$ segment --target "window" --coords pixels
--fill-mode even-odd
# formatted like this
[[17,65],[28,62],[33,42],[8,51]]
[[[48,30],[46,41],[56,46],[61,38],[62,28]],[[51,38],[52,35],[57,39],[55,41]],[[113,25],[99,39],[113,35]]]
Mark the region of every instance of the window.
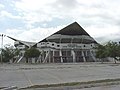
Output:
[[86,47],[85,44],[84,47]]
[[51,45],[54,46],[54,44]]
[[57,45],[57,47],[60,47],[60,45]]

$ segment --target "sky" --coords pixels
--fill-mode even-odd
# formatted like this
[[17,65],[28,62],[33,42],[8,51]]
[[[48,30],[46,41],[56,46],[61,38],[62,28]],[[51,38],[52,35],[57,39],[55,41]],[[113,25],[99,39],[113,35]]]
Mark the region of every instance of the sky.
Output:
[[[38,42],[41,40],[54,33],[66,26],[76,21],[77,22],[84,28],[86,32],[87,32],[99,43],[104,43],[110,41],[120,41],[120,0],[0,0],[0,34],[2,34],[15,38],[19,40],[34,42]],[[4,45],[7,44],[12,44],[15,42],[6,37],[4,37]],[[1,44],[1,39],[0,42]]]

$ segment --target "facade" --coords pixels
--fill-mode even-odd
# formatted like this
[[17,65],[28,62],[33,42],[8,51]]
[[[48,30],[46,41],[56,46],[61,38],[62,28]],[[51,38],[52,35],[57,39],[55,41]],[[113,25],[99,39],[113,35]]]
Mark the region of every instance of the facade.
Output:
[[[40,50],[41,51],[41,55],[39,57],[35,62],[40,63],[60,63],[77,62],[95,62],[96,60],[95,55],[95,51],[94,47],[98,44],[97,43],[83,28],[76,22],[75,22],[71,24],[62,29],[46,38],[39,42],[35,44],[31,44],[29,45],[20,41],[16,41],[15,44],[15,46],[20,48],[20,44],[21,46],[22,44],[24,49],[27,46],[34,47]],[[21,50],[23,50],[22,48]]]
[[36,44],[35,42],[29,42],[18,40],[9,36],[6,36],[9,38],[15,41],[14,44],[15,47],[20,50],[20,51],[19,55],[14,57],[15,60],[10,60],[11,63],[18,63],[23,62],[21,63],[26,62],[26,59],[24,57],[25,50],[32,47],[32,46]]
[[69,25],[57,32],[46,38],[39,42],[35,45],[33,46],[37,48],[42,52],[43,52],[39,58],[39,62],[44,63],[59,63],[76,62],[92,62],[96,61],[95,56],[95,51],[94,47],[98,44],[97,43],[83,28],[76,22],[73,23]]

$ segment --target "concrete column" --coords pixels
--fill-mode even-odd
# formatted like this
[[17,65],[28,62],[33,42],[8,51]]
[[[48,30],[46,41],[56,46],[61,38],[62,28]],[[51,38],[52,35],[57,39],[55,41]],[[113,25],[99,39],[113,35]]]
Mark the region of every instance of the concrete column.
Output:
[[51,63],[51,51],[49,49],[49,53],[48,60],[49,58],[49,63]]
[[41,60],[40,56],[41,58],[41,56],[40,54],[39,56],[36,63],[41,63],[40,59]]
[[49,57],[50,52],[49,50],[46,54],[45,58],[43,62],[43,63],[47,62],[48,57]]
[[88,56],[87,51],[85,51],[86,55],[87,56]]
[[39,59],[40,62],[38,63],[42,63],[42,58],[40,54]]
[[82,50],[82,56],[85,63],[86,61],[86,59],[83,51]]
[[52,60],[53,58],[53,64],[54,62],[54,57],[55,53],[53,49],[53,56]]
[[76,62],[75,54],[74,50],[71,50],[71,51],[73,58],[73,62]]
[[60,49],[59,52],[61,63],[63,63],[62,52]]
[[96,59],[91,50],[90,49],[90,54],[93,60],[96,61]]

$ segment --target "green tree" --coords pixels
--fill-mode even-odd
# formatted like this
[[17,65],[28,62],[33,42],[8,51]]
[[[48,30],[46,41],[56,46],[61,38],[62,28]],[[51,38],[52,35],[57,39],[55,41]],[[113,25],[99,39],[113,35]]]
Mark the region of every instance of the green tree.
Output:
[[[102,59],[106,57],[110,57],[114,58],[114,60],[115,64],[117,59],[118,61],[120,58],[120,44],[116,43],[118,42],[112,42],[110,41],[108,42],[104,45],[97,45],[99,46],[95,49],[97,49],[96,53],[96,57]],[[102,60],[102,62],[103,62],[103,61]]]
[[16,48],[13,47],[15,46],[7,45],[1,50],[1,58],[2,60],[0,61],[5,62],[9,62],[11,58],[12,59],[13,59],[15,55],[16,57],[19,53],[19,50]]
[[32,47],[32,48],[26,50],[25,53],[25,57],[28,58],[34,58],[39,57],[40,53],[41,52],[37,49]]
[[107,57],[107,55],[106,46],[104,45],[100,45],[100,44],[95,48],[97,49],[96,52],[96,57],[102,60],[101,61],[103,64],[103,59]]
[[106,44],[106,48],[108,52],[108,56],[114,58],[114,62],[116,63],[116,60],[119,60],[120,54],[120,44],[119,44],[116,42],[109,42]]

